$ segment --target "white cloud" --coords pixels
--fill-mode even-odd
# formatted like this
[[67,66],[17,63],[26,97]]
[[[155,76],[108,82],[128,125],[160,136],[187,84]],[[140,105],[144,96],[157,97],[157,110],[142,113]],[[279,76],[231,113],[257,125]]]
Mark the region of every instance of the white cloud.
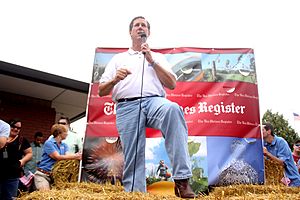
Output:
[[158,166],[153,163],[146,163],[146,174],[151,174],[152,172],[156,172]]
[[158,147],[164,140],[165,139],[160,138],[148,138],[146,141],[146,160],[152,160],[154,157],[154,149]]

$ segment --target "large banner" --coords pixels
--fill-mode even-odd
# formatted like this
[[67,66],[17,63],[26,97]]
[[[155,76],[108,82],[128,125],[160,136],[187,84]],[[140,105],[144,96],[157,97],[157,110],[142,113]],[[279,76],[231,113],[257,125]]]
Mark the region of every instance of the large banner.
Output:
[[[205,191],[209,185],[224,185],[242,183],[264,183],[264,171],[262,145],[262,140],[260,130],[259,104],[254,53],[252,49],[243,48],[239,49],[174,48],[153,50],[163,53],[171,64],[174,72],[178,76],[176,90],[167,90],[167,98],[177,103],[182,107],[189,130],[189,151],[192,164],[193,174],[191,182],[194,191]],[[95,56],[93,74],[88,106],[88,121],[85,138],[82,173],[82,180],[96,182],[110,182],[114,183],[122,178],[123,157],[121,144],[118,137],[115,119],[115,105],[110,96],[98,97],[98,82],[107,64],[114,55],[127,50],[122,48],[97,48]],[[149,129],[145,132],[147,137],[146,146],[146,165],[148,190],[152,189],[154,185],[158,186],[161,181],[172,181],[172,168],[164,146],[164,140],[159,130]],[[168,166],[167,173],[162,174],[160,164],[161,160]]]

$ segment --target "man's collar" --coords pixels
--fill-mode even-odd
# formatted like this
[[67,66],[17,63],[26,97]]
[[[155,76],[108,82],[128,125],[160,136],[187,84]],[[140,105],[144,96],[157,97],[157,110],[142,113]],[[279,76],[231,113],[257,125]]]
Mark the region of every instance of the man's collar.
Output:
[[131,55],[142,54],[142,52],[140,51],[135,51],[131,48],[129,48],[127,52]]
[[40,143],[33,142],[35,147],[41,147]]
[[275,134],[271,143],[266,142],[267,145],[271,146],[275,145],[277,137]]
[[264,144],[270,146],[271,146],[275,145],[277,137],[275,134],[273,137],[273,139],[271,143],[267,142],[264,141]]
[[277,138],[277,136],[275,134],[274,137],[271,143],[271,145],[275,145]]

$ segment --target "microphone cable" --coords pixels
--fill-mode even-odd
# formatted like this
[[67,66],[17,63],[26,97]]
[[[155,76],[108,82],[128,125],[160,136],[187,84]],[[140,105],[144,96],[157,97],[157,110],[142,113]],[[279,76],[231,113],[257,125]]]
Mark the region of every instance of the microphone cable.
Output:
[[144,75],[145,63],[145,53],[143,53],[143,60],[142,71],[141,84],[140,97],[141,97],[139,102],[139,106],[138,121],[137,127],[136,144],[135,152],[134,163],[133,176],[132,181],[132,185],[131,192],[133,192],[134,185],[135,181],[136,162],[137,158],[138,145],[140,129],[140,122],[142,106],[143,92]]

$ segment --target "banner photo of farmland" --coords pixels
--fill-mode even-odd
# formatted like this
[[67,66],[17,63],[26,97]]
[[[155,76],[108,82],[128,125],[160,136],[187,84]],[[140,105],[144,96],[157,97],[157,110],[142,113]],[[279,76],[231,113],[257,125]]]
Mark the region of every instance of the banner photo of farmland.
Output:
[[[177,85],[175,90],[167,90],[167,98],[177,103],[182,107],[189,130],[188,148],[192,165],[193,176],[190,182],[195,191],[205,191],[210,186],[217,186],[233,184],[260,184],[264,182],[264,169],[260,123],[258,90],[253,49],[246,48],[234,49],[192,48],[181,48],[156,49],[152,51],[163,53],[171,64],[173,72],[177,74]],[[122,180],[123,157],[121,144],[116,127],[115,104],[112,100],[111,95],[104,97],[98,97],[98,90],[99,80],[107,64],[114,55],[129,50],[124,48],[96,48],[88,106],[87,126],[84,147],[81,176],[81,180],[102,183],[110,182],[114,184]],[[149,191],[161,187],[161,183],[172,182],[172,167],[164,146],[164,140],[159,130],[147,129],[146,134],[147,138],[146,145],[146,158],[147,186]],[[160,162],[164,162],[168,169],[161,169]]]

